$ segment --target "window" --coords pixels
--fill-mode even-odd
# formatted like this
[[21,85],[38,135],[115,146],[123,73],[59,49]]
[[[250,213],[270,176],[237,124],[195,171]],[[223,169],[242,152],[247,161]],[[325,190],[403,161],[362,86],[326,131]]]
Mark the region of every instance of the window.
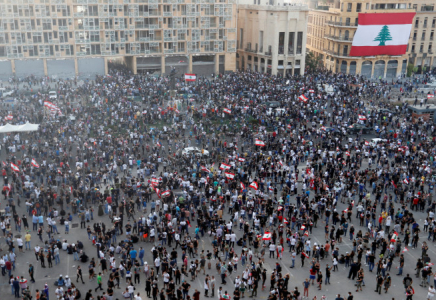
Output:
[[419,26],[419,18],[416,18],[415,23],[415,28],[418,28]]
[[352,10],[352,3],[348,3],[347,6],[347,12],[351,12]]
[[426,33],[424,30],[422,33],[421,40],[425,40],[425,37]]
[[423,27],[426,28],[427,26],[428,18],[425,18],[424,20]]
[[432,53],[432,44],[430,43],[428,47],[428,53]]
[[362,3],[361,5],[361,3],[357,3],[356,8],[356,12],[361,12]]
[[303,36],[303,32],[298,32],[297,37],[297,53],[295,54],[301,54],[302,52],[302,46]]
[[424,44],[422,44],[421,43],[419,52],[422,53],[423,53],[424,49]]

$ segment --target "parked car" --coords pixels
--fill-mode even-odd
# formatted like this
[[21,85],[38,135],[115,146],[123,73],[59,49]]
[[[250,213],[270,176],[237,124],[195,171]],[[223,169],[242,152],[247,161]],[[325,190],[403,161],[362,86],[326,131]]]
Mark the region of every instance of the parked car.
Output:
[[372,128],[366,126],[361,124],[357,124],[357,123],[348,127],[348,129],[349,133],[353,133],[356,134],[361,131],[362,131],[363,134],[367,134],[371,132],[372,130]]

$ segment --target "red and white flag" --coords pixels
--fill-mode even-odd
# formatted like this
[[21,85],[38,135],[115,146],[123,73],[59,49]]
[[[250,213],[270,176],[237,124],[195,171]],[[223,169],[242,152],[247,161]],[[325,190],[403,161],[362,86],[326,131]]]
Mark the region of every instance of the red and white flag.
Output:
[[229,114],[231,114],[231,110],[227,108],[223,108],[223,112]]
[[264,147],[265,145],[266,144],[262,141],[258,139],[255,140],[255,145],[257,146]]
[[4,119],[6,120],[4,121],[9,121],[13,119],[13,116],[11,115],[7,115]]
[[302,95],[300,95],[299,98],[299,100],[305,103],[309,100],[308,99],[306,96]]
[[185,81],[195,81],[196,79],[196,75],[194,74],[185,73]]
[[4,161],[2,161],[3,166],[6,167],[7,165],[8,164]]
[[39,168],[39,163],[38,165],[35,159],[32,159],[31,161],[31,165],[36,168]]
[[345,152],[346,156],[350,156],[350,152],[348,151]]
[[369,144],[369,142],[367,141],[365,141],[365,145],[368,146]]
[[262,240],[271,240],[272,236],[273,235],[269,232],[265,232],[262,238]]
[[240,183],[241,189],[244,190],[246,189],[245,184],[241,182]]
[[404,249],[402,251],[403,253],[408,251],[408,250],[405,246]]
[[256,190],[258,190],[258,183],[254,181],[255,182],[253,182],[248,186]]
[[393,179],[391,182],[391,183],[394,187],[396,190],[397,186],[394,181]]
[[300,229],[301,230],[305,230],[305,228],[306,228],[303,224]]
[[181,112],[177,109],[173,110],[178,114]]
[[275,189],[271,186],[269,186],[269,189],[272,193],[274,190]]
[[16,172],[19,172],[20,170],[18,166],[11,162],[11,169]]
[[225,173],[226,178],[233,179],[234,179],[235,175],[234,173],[226,172]]
[[407,178],[406,178],[402,181],[406,184],[410,183],[409,182]]
[[434,97],[434,95],[432,94],[427,94],[427,98],[429,99],[433,99]]
[[302,255],[307,258],[309,258],[309,255],[304,251],[302,251]]
[[350,52],[350,56],[365,56],[388,55],[402,55],[406,53],[408,43],[413,21],[415,14],[414,12],[406,13],[359,13],[358,18],[358,27],[355,33]]
[[167,190],[161,193],[162,198],[163,197],[167,197],[170,196],[171,193],[170,190]]
[[394,232],[391,237],[391,242],[394,243],[396,242],[398,237],[398,233],[396,232]]
[[309,93],[314,93],[315,91],[313,89],[309,89]]
[[210,173],[210,170],[205,167],[206,166],[201,166],[201,169],[202,171]]
[[240,162],[245,162],[245,158],[239,157],[238,160]]
[[320,129],[324,131],[326,131],[326,127],[324,126],[323,125]]
[[287,126],[288,129],[291,129],[292,127],[289,123]]
[[156,143],[157,148],[158,147],[161,147],[162,146],[159,141]]
[[363,121],[367,120],[366,116],[362,115],[360,115],[358,116],[359,120]]
[[231,169],[231,166],[227,164],[223,163],[221,163],[220,168],[220,169],[224,170],[228,170]]
[[289,224],[289,220],[288,222],[287,218],[283,218],[283,222],[286,224]]

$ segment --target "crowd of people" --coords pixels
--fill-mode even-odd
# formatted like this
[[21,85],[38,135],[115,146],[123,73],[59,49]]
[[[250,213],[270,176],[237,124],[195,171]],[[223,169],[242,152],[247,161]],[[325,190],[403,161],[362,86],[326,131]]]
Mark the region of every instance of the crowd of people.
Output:
[[[199,300],[200,296],[239,300],[245,296],[256,297],[259,290],[268,290],[269,299],[323,299],[324,285],[329,285],[332,272],[338,271],[338,265],[346,266],[353,291],[335,298],[353,300],[353,295],[364,291],[366,275],[376,267],[376,293],[388,293],[393,281],[402,281],[408,300],[412,299],[417,285],[409,274],[403,274],[404,265],[416,264],[416,273],[421,287],[428,289],[428,300],[435,295],[436,278],[427,243],[433,243],[436,237],[435,204],[433,199],[435,158],[434,125],[429,120],[413,119],[400,93],[412,90],[415,83],[404,78],[395,82],[371,81],[361,77],[323,72],[285,78],[250,72],[241,72],[198,79],[193,85],[179,80],[174,91],[169,91],[168,79],[136,75],[118,69],[109,75],[84,82],[29,78],[25,81],[34,91],[27,104],[3,112],[13,116],[12,124],[28,122],[40,124],[38,132],[6,134],[2,140],[4,212],[0,224],[7,245],[0,260],[3,276],[9,276],[12,294],[23,299],[49,299],[51,282],[31,293],[26,278],[14,276],[15,262],[24,251],[33,251],[42,268],[57,268],[63,253],[72,254],[78,264],[77,273],[58,277],[54,294],[57,299],[111,299]],[[73,220],[78,220],[85,238],[74,241],[55,238],[60,231],[69,234]],[[58,97],[56,111],[48,109],[46,91],[49,84],[55,84]],[[309,269],[308,279],[297,281],[286,274],[285,267]],[[405,252],[422,250],[416,262],[406,261]],[[80,290],[84,277],[96,285],[94,290]],[[201,279],[203,290],[191,289],[190,280]],[[325,241],[314,242],[312,235],[324,229]],[[34,267],[29,264],[30,283],[35,285]],[[348,253],[340,245],[348,240],[353,245]],[[398,104],[391,99],[393,90],[400,91]],[[398,280],[390,270],[395,261],[398,266]],[[428,233],[428,241],[420,242],[422,232]],[[424,222],[419,223],[416,214],[425,214]],[[151,264],[143,260],[151,252]],[[369,129],[373,139],[364,134],[364,129]],[[14,238],[17,232],[22,232],[24,237]]]

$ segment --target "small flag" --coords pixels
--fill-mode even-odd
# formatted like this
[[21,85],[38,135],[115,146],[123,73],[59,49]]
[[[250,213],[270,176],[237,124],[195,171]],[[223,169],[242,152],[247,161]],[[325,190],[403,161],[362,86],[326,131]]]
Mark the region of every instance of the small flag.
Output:
[[272,236],[273,235],[269,232],[265,232],[262,238],[262,240],[271,240]]
[[406,184],[410,183],[409,182],[407,178],[406,178],[402,181]]
[[315,91],[313,89],[309,89],[309,93],[314,93]]
[[31,161],[31,165],[35,167],[35,168],[39,168],[39,163],[38,165],[35,159],[32,159]]
[[348,151],[347,150],[345,154],[347,155],[345,156],[350,156],[350,152]]
[[231,114],[231,110],[227,108],[223,108],[223,112],[229,114]]
[[161,147],[162,146],[159,141],[156,143],[157,147]]
[[2,162],[3,166],[6,167],[7,165],[7,163],[3,161]]
[[396,242],[398,237],[398,233],[394,231],[394,232],[391,237],[391,242],[394,243]]
[[245,162],[245,158],[240,157],[238,158],[239,162]]
[[428,93],[427,98],[430,99],[434,98],[434,95],[433,94],[429,94]]
[[194,74],[185,73],[185,81],[195,81],[196,79],[196,75]]
[[223,163],[220,165],[220,169],[224,170],[228,170],[231,169],[231,166],[227,164]]
[[391,182],[395,189],[397,188],[397,186],[393,180]]
[[163,197],[167,197],[170,196],[171,193],[170,190],[167,190],[161,193],[162,198]]
[[321,130],[326,131],[326,127],[322,126],[321,129]]
[[255,182],[253,182],[248,186],[256,190],[258,190],[258,183],[254,181]]
[[365,145],[368,146],[369,144],[369,142],[367,141],[365,141]]
[[246,189],[245,184],[241,182],[240,183],[241,189],[244,190]]
[[264,147],[265,145],[266,144],[262,141],[258,139],[255,140],[255,145],[257,146]]
[[366,116],[362,115],[360,115],[358,116],[359,120],[363,121],[367,120]]
[[225,173],[226,178],[233,179],[234,179],[235,175],[234,173],[226,172]]
[[307,103],[308,98],[306,96],[302,95],[300,95],[299,98],[299,100],[305,103]]
[[306,228],[303,224],[300,229],[301,230],[305,230],[305,228]]
[[274,190],[275,189],[271,186],[269,186],[269,189],[272,193]]
[[11,162],[11,169],[16,172],[19,172],[20,171],[18,167],[18,166]]
[[210,170],[205,167],[206,166],[201,166],[201,169],[202,171],[210,173]]
[[408,251],[408,250],[405,246],[404,249],[402,251],[403,253]]

